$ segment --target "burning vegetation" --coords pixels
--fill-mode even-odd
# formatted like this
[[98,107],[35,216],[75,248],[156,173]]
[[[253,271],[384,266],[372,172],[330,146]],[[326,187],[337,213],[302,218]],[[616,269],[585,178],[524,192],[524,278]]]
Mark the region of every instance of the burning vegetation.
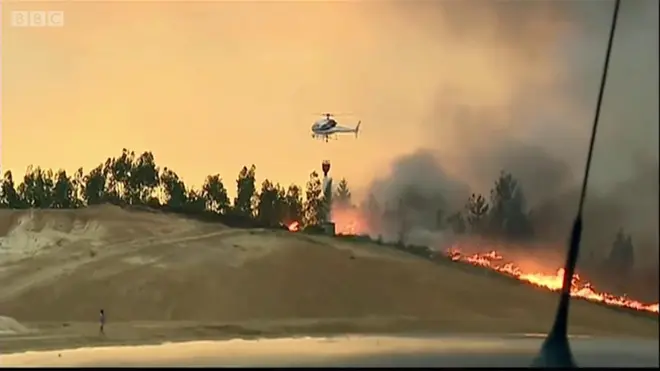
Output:
[[294,221],[287,225],[288,230],[292,232],[296,232],[300,230],[300,223],[296,221]]
[[[461,251],[457,244],[447,250],[447,255],[452,261],[459,262],[492,270],[532,285],[553,291],[557,291],[561,289],[564,273],[562,268],[543,269],[544,273],[531,268],[514,260],[507,260],[500,252],[493,250],[488,252],[471,254]],[[599,290],[590,282],[582,278],[579,274],[575,274],[572,281],[571,296],[582,298],[590,301],[647,312],[659,313],[659,304],[644,303],[633,299],[625,295],[617,295]],[[351,235],[364,235],[371,234],[370,226],[360,209],[353,207],[334,207],[332,215],[338,234]]]
[[[292,185],[285,187],[265,179],[258,188],[255,178],[256,166],[243,167],[236,178],[236,196],[231,203],[219,174],[209,175],[200,189],[188,188],[173,170],[157,166],[151,151],[139,155],[124,149],[119,157],[108,159],[85,175],[81,169],[71,177],[63,171],[55,172],[31,166],[20,184],[16,184],[10,171],[5,172],[0,182],[0,207],[12,209],[39,208],[74,209],[96,204],[109,203],[124,206],[142,206],[216,220],[230,226],[245,227],[281,227],[295,233],[319,225],[327,214],[323,183],[318,173],[312,172],[305,187]],[[563,274],[556,263],[548,272],[540,272],[515,259],[506,260],[503,256],[511,257],[508,250],[487,242],[477,252],[434,237],[449,235],[464,238],[480,237],[487,241],[511,241],[524,245],[545,238],[538,234],[537,226],[548,224],[535,222],[518,179],[503,171],[495,181],[488,197],[480,194],[464,194],[460,187],[443,187],[422,182],[384,183],[372,188],[365,202],[357,206],[351,201],[351,193],[345,179],[341,179],[333,191],[330,216],[338,235],[368,235],[379,240],[394,242],[398,246],[426,257],[432,257],[428,248],[414,245],[431,246],[435,248],[453,246],[449,254],[452,260],[493,270],[531,284],[554,291],[560,287]],[[658,314],[658,304],[646,304],[624,295],[616,295],[607,290],[599,290],[590,282],[576,275],[573,280],[572,295],[594,301]],[[622,230],[617,233],[612,252],[607,260],[607,274],[617,281],[630,273],[637,258],[631,235]],[[404,171],[397,179],[410,179]],[[420,168],[423,173],[430,173],[426,165]],[[657,279],[646,279],[648,283],[657,283]],[[422,242],[420,236],[431,237]]]
[[[487,268],[536,286],[545,288],[553,291],[557,291],[561,289],[564,273],[563,268],[557,269],[555,274],[547,274],[529,271],[524,270],[514,262],[507,262],[502,255],[495,251],[479,254],[464,254],[456,248],[450,248],[447,253],[451,260],[462,262],[476,266]],[[598,291],[591,283],[583,280],[579,274],[575,274],[572,280],[571,291],[571,296],[582,298],[591,301],[643,311],[658,313],[659,309],[659,304],[645,304],[627,297]]]

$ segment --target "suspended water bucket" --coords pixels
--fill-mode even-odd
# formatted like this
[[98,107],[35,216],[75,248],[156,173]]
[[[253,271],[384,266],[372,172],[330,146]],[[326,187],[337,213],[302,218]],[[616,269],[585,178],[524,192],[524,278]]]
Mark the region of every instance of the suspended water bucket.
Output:
[[327,175],[329,171],[331,166],[329,161],[328,160],[324,160],[322,163],[322,168],[324,176],[328,176]]

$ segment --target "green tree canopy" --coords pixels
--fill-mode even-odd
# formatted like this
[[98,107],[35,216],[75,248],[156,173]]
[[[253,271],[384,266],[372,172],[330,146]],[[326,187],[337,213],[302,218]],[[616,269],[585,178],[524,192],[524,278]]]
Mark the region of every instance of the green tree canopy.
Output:
[[257,220],[261,223],[268,226],[276,226],[281,222],[285,211],[285,197],[284,190],[279,185],[275,185],[266,178],[262,183],[260,192],[258,196],[257,213]]
[[480,234],[484,232],[486,220],[487,221],[489,206],[485,198],[480,194],[472,194],[469,198],[466,204],[466,215],[467,223],[471,231],[476,234]]
[[19,194],[16,188],[11,171],[6,171],[3,177],[0,198],[2,206],[8,208],[23,208],[28,206],[24,201],[22,195]]
[[219,174],[208,175],[202,187],[202,195],[205,201],[206,208],[214,212],[225,213],[229,210],[230,204],[227,192]]
[[165,196],[165,201],[167,205],[174,209],[183,209],[186,205],[188,201],[188,192],[184,183],[174,171],[165,167],[160,177]]
[[323,193],[321,180],[317,172],[313,171],[310,175],[309,179],[306,185],[304,209],[304,224],[309,225],[315,225],[321,223],[323,220],[324,215],[323,214],[324,210],[322,197]]
[[[219,217],[240,219],[247,224],[257,221],[262,225],[274,225],[296,221],[310,226],[323,222],[328,207],[325,203],[331,196],[324,193],[322,180],[318,173],[312,172],[304,189],[292,183],[285,189],[269,179],[262,180],[260,190],[256,186],[256,167],[252,165],[241,169],[236,180],[236,196],[231,204],[227,191],[220,174],[207,175],[200,190],[187,186],[175,171],[166,167],[159,167],[152,152],[145,151],[138,155],[133,151],[123,148],[118,157],[110,157],[86,173],[80,168],[72,175],[61,169],[56,172],[31,165],[18,185],[10,171],[4,172],[0,187],[0,208],[54,208],[63,209],[110,203],[123,206],[140,205],[165,208],[173,211],[202,214],[214,214]],[[468,199],[465,209],[453,212],[446,209],[441,197],[428,197],[412,186],[404,190],[398,203],[383,208],[372,194],[359,206],[372,231],[385,230],[404,238],[411,226],[421,223],[408,214],[420,214],[410,211],[427,210],[423,217],[429,221],[428,227],[440,229],[450,228],[457,233],[483,233],[493,237],[518,239],[532,236],[532,230],[522,188],[512,174],[502,172],[491,190],[489,203],[482,195],[474,194]],[[347,179],[341,179],[332,195],[335,205],[352,207],[352,194]],[[611,256],[627,256],[624,247],[632,251],[631,237],[627,236],[617,242]]]
[[255,176],[256,168],[253,164],[249,169],[244,166],[241,170],[236,181],[237,187],[237,195],[234,200],[234,206],[233,211],[237,214],[246,217],[252,217],[254,214],[254,200],[256,193]]
[[352,198],[351,200],[352,195],[346,179],[342,178],[338,184],[334,195],[333,202],[336,206],[344,208],[352,206]]
[[509,173],[502,171],[491,190],[491,197],[489,219],[489,232],[496,237],[511,239],[523,239],[531,237],[533,233],[532,227],[526,207],[524,194],[521,186],[515,178]]
[[303,221],[304,207],[301,188],[293,184],[288,187],[286,191],[284,200],[285,206],[285,210],[283,218],[286,223],[288,224],[295,221],[300,223]]
[[22,183],[18,186],[18,191],[23,197],[24,202],[31,208],[50,208],[53,204],[53,197],[54,189],[53,174],[51,170],[44,171],[39,166],[35,167],[29,166]]

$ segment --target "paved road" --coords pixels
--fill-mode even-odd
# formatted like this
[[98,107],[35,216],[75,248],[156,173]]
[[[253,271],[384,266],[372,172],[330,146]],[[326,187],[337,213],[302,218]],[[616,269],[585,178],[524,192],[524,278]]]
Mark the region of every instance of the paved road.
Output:
[[[60,351],[32,352],[0,356],[0,366],[217,366],[252,366],[307,367],[321,366],[338,367],[500,367],[529,367],[543,339],[537,336],[509,335],[505,336],[439,336],[419,337],[353,336],[347,337],[213,341],[204,341],[153,346],[90,348]],[[571,343],[576,360],[581,367],[659,367],[659,344],[657,340],[651,340],[572,338]]]

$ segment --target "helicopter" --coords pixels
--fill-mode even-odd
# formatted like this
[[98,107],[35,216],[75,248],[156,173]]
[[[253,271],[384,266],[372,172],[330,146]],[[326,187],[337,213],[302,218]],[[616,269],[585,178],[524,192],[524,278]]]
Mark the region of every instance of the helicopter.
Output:
[[361,121],[358,122],[355,128],[351,128],[347,127],[339,126],[337,121],[334,119],[333,115],[329,113],[325,113],[323,118],[315,122],[314,123],[311,128],[312,132],[312,138],[325,140],[327,143],[331,136],[335,135],[336,140],[336,134],[349,133],[354,133],[356,138],[357,138],[359,132]]

